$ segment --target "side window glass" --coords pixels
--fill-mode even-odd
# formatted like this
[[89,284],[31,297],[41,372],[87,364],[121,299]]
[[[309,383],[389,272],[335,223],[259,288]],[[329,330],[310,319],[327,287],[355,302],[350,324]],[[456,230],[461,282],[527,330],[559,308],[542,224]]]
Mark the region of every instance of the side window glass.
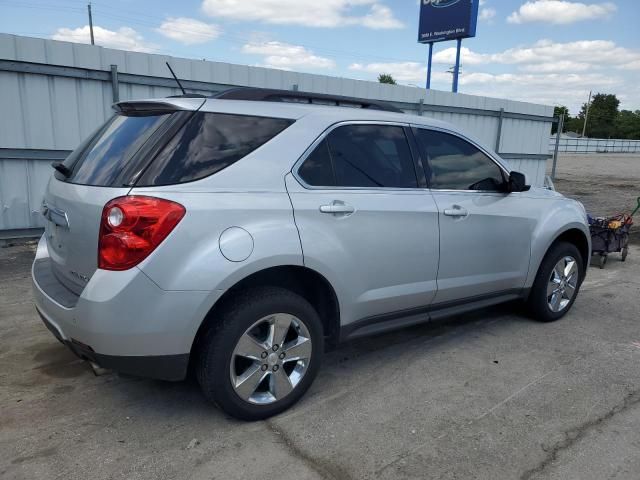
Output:
[[333,164],[337,186],[346,187],[366,187],[417,188],[417,180],[412,155],[403,128],[399,126],[371,125],[346,125],[335,129],[328,136],[328,144]]
[[328,147],[327,141],[323,140],[307,158],[303,163],[298,170],[298,174],[308,185],[315,186],[335,186],[335,177]]
[[426,154],[430,168],[430,187],[436,189],[468,190],[501,191],[505,181],[501,170],[495,162],[477,148],[468,142],[456,136],[436,131],[424,129],[418,129],[418,139]]
[[155,158],[138,182],[138,186],[169,185],[197,180],[216,173],[235,163],[275,137],[293,123],[291,120],[256,116],[201,112],[196,112]]

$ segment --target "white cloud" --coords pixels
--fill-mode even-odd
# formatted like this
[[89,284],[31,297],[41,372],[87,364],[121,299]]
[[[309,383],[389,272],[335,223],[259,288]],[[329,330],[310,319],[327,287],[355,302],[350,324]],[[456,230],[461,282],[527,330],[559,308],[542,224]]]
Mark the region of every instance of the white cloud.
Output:
[[496,15],[497,13],[495,9],[487,6],[487,0],[480,0],[479,5],[480,6],[479,17],[478,15],[479,20],[488,22],[492,24],[492,20]]
[[[621,47],[610,41],[581,41],[562,43],[542,40],[528,46],[521,46],[494,53],[481,53],[462,47],[462,70],[460,81],[464,93],[526,101],[545,104],[564,104],[575,110],[584,102],[590,90],[617,93],[625,103],[624,108],[636,108],[640,101],[640,91],[633,77],[622,70],[640,70],[640,51]],[[424,62],[394,62],[389,63],[352,64],[349,68],[352,72],[362,72],[362,78],[373,79],[380,73],[391,73],[399,82],[422,85],[427,77]],[[455,48],[448,48],[434,53],[434,70],[432,76],[433,88],[450,89],[452,76],[445,71],[455,63]],[[517,68],[509,73],[491,72],[490,67],[497,65],[511,65]]]
[[242,46],[242,52],[248,54],[264,55],[263,66],[288,70],[294,68],[329,69],[335,67],[335,62],[329,58],[318,56],[311,51],[302,46],[294,45],[276,41],[267,41],[263,42],[251,42]]
[[219,26],[213,24],[209,24],[195,19],[182,17],[175,18],[169,17],[155,30],[167,37],[187,45],[202,43],[215,39],[221,34],[221,30]]
[[555,24],[567,24],[587,20],[601,19],[609,16],[617,10],[616,5],[610,2],[588,4],[563,0],[533,0],[527,2],[522,5],[507,18],[507,22],[517,24],[529,22],[541,22]]
[[374,29],[384,29],[403,28],[403,23],[395,17],[391,9],[378,0],[255,0],[251,1],[243,0],[203,0],[202,9],[208,16],[250,21],[258,21],[274,24],[286,24],[301,25],[311,27],[336,27],[352,25],[359,25]]
[[480,12],[479,13],[479,19],[482,21],[489,21],[493,19],[496,15],[497,11],[493,8],[488,8],[481,8]]
[[366,64],[356,63],[352,64],[348,67],[350,71],[365,72],[376,76],[382,73],[387,73],[392,75],[394,79],[400,82],[422,82],[426,77],[426,65],[416,62],[397,62],[393,63],[374,63]]
[[[571,71],[574,66],[576,71],[585,71],[589,69],[597,69],[603,66],[624,69],[635,69],[637,64],[640,60],[640,50],[633,50],[616,45],[614,41],[602,40],[587,40],[562,43],[549,40],[541,40],[530,46],[522,46],[508,49],[501,52],[490,54],[478,53],[464,47],[461,51],[462,63],[468,65],[500,64],[515,65],[520,65],[523,70],[533,71],[537,68],[543,68],[547,71]],[[435,53],[433,59],[434,63],[445,64],[454,64],[456,49],[451,47]]]
[[612,92],[624,90],[625,82],[618,77],[610,76],[603,74],[569,74],[565,73],[533,74],[495,74],[479,73],[462,74],[460,78],[461,92],[472,94],[493,97],[498,97],[549,105],[558,104],[567,105],[572,112],[577,112],[581,104],[585,102],[590,90],[606,92]]
[[[128,27],[122,27],[115,31],[103,28],[99,26],[93,26],[95,44],[101,46],[132,51],[145,52],[152,52],[158,49],[156,46],[145,41],[142,36],[133,29]],[[58,28],[52,36],[53,40],[58,40],[79,43],[90,43],[90,27],[86,25],[75,29],[65,28]]]

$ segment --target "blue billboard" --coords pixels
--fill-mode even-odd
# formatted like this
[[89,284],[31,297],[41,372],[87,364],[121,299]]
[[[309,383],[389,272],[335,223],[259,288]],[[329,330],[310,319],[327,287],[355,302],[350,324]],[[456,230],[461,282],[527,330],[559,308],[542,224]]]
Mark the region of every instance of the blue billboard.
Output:
[[474,37],[476,33],[479,0],[420,0],[420,17],[418,43],[429,43],[470,37]]

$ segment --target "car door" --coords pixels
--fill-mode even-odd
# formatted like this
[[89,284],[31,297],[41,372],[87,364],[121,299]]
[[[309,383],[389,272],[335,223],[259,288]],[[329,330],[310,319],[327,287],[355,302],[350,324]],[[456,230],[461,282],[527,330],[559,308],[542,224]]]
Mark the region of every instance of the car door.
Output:
[[337,125],[318,139],[287,177],[286,184],[294,209],[295,222],[299,230],[305,265],[322,274],[335,288],[340,306],[342,326],[358,321],[376,323],[413,314],[426,318],[426,308],[435,296],[439,245],[437,208],[430,192],[425,188],[423,170],[419,168],[412,153],[413,138],[408,137],[406,127],[398,124],[351,123]]
[[414,132],[425,159],[426,176],[439,211],[440,231],[440,257],[437,294],[433,304],[438,304],[494,295],[513,293],[523,288],[529,267],[531,239],[536,220],[535,212],[531,211],[531,202],[527,201],[523,192],[506,193],[505,184],[509,173],[477,145],[454,133],[435,129],[415,128]]

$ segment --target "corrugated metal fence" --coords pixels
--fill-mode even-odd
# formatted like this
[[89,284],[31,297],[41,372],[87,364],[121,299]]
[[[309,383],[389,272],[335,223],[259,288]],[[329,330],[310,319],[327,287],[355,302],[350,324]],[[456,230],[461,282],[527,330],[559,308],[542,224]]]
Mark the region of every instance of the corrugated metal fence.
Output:
[[[589,154],[587,153],[640,153],[640,140],[613,139],[582,138],[561,136],[558,143],[558,152]],[[556,143],[556,135],[550,137],[549,144],[549,151],[554,151]]]
[[200,60],[194,60],[110,49],[96,46],[0,34],[0,237],[16,236],[43,225],[39,211],[42,194],[51,173],[50,162],[62,159],[111,114],[111,105],[114,101],[168,96],[179,93],[165,65],[168,60],[186,88],[193,92],[208,94],[239,86],[291,89],[388,101],[407,112],[430,116],[456,124],[495,149],[512,164],[512,168],[526,173],[531,184],[541,185],[544,179],[553,107],[498,99],[355,80]]

